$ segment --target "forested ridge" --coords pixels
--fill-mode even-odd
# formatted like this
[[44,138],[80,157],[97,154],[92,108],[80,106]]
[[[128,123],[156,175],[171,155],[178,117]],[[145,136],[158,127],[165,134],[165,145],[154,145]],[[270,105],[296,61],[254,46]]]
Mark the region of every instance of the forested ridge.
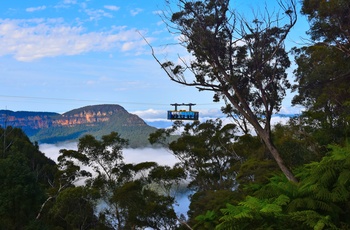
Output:
[[[227,105],[221,109],[233,122],[225,125],[220,119],[188,123],[176,121],[170,129],[158,129],[149,136],[150,143],[164,146],[176,156],[180,162],[171,167],[151,162],[129,164],[124,162],[123,151],[128,145],[128,141],[115,132],[97,138],[88,134],[79,139],[77,150],[62,149],[56,163],[40,152],[37,144],[31,142],[21,129],[9,127],[0,128],[0,229],[153,229],[346,229],[350,229],[350,145],[348,137],[350,133],[350,2],[345,0],[303,0],[301,13],[308,16],[310,41],[306,46],[295,48],[291,51],[296,63],[294,85],[287,80],[286,70],[290,67],[289,52],[285,49],[284,42],[288,34],[294,27],[297,12],[294,1],[279,1],[283,17],[272,18],[273,14],[262,15],[251,23],[229,8],[229,0],[216,1],[212,0],[195,1],[177,0],[179,9],[169,18],[169,25],[185,37],[183,44],[195,59],[187,65],[181,66],[169,61],[161,62],[154,53],[156,59],[172,81],[190,87],[212,91],[214,100],[224,100]],[[281,109],[281,103],[288,89],[294,90],[293,104],[306,108],[300,116],[290,118],[289,123],[272,125],[271,117]],[[190,205],[187,213],[176,213],[174,209],[177,195],[185,190],[190,192]],[[194,79],[185,79],[190,75],[185,74],[189,69]]]
[[102,104],[100,105],[85,106],[61,114],[49,112],[37,112],[0,110],[0,122],[1,126],[9,126],[21,128],[33,142],[53,144],[64,142],[77,142],[79,138],[87,134],[100,138],[104,135],[113,131],[117,132],[124,138],[129,140],[130,147],[134,148],[141,147],[145,147],[149,145],[147,139],[148,135],[156,130],[156,128],[149,126],[140,118],[136,115],[128,112],[122,106],[115,104]]

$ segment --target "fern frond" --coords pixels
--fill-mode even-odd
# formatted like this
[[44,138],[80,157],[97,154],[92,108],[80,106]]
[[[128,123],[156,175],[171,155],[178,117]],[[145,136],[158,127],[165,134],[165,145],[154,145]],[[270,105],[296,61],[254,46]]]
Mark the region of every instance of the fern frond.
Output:
[[331,200],[333,202],[340,202],[347,201],[349,198],[350,194],[348,188],[347,188],[344,186],[337,184],[331,192],[332,195]]
[[276,204],[269,204],[265,205],[261,210],[260,208],[260,212],[267,213],[271,213],[275,214],[283,212],[282,211],[282,207]]
[[290,202],[290,198],[288,196],[284,195],[279,195],[281,196],[277,197],[273,203],[277,205],[282,206],[286,205]]
[[256,210],[257,209],[259,210],[264,204],[262,203],[263,201],[255,197],[249,196],[247,196],[245,200],[245,201],[240,202],[239,205],[242,206],[246,207],[252,210]]
[[338,176],[338,183],[342,185],[349,185],[350,177],[350,168],[349,170],[350,166],[349,168],[347,168],[341,171]]
[[325,216],[318,213],[314,211],[308,210],[306,211],[302,211],[291,213],[289,214],[291,218],[295,221],[300,222],[303,224],[312,228],[315,230],[323,230],[327,225],[328,229],[338,229],[333,223],[333,222],[330,216]]

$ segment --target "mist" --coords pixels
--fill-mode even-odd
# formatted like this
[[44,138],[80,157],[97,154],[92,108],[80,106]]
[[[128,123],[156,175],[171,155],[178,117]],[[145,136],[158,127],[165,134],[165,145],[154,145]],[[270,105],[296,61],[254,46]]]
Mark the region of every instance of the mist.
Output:
[[[157,163],[160,165],[165,165],[172,166],[179,161],[175,157],[170,151],[164,148],[139,148],[135,149],[128,148],[124,149],[123,148],[124,163],[131,163],[135,164],[143,162],[152,161]],[[43,153],[49,158],[53,160],[57,163],[57,158],[59,155],[59,150],[64,149],[73,150],[77,150],[77,142],[68,142],[70,143],[48,144],[39,144],[39,150]],[[188,197],[188,193],[184,194],[178,194],[176,197],[177,203],[174,207],[175,211],[178,215],[183,214],[186,216],[190,203]],[[83,181],[78,181],[80,182],[76,184],[84,184]]]
[[[157,163],[160,165],[165,165],[172,166],[176,163],[179,162],[173,154],[168,150],[164,148],[138,148],[134,149],[130,148],[125,148],[127,149],[123,149],[124,163],[131,163],[135,164],[143,162],[152,161]],[[49,158],[56,162],[59,155],[59,151],[62,149],[73,150],[77,150],[77,142],[68,142],[70,143],[48,144],[40,144],[38,149],[46,155]]]

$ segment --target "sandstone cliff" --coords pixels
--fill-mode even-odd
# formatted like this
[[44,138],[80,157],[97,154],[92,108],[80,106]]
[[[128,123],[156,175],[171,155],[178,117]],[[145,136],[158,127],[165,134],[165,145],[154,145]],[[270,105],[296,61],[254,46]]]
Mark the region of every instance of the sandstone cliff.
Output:
[[155,128],[149,126],[140,118],[137,115],[131,114],[119,105],[93,105],[72,110],[63,114],[44,112],[29,112],[23,111],[15,112],[7,110],[0,110],[0,125],[18,127],[22,128],[26,134],[30,137],[32,141],[36,141],[40,143],[55,143],[63,141],[75,141],[80,137],[86,134],[91,134],[98,138],[113,131],[117,132],[124,138],[129,139],[131,147],[138,147],[147,145],[147,139],[149,134],[155,131]]

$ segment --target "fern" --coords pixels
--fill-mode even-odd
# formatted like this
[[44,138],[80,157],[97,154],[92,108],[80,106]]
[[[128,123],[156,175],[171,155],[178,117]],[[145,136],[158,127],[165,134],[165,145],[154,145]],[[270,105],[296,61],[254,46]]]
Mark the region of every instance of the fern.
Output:
[[331,152],[319,162],[313,162],[300,168],[297,175],[300,180],[298,184],[290,182],[283,176],[276,175],[270,178],[270,182],[264,185],[260,185],[260,189],[255,190],[254,195],[248,196],[237,205],[227,205],[226,209],[222,209],[223,216],[220,219],[221,223],[217,227],[217,229],[310,229],[318,230],[329,229],[350,229],[348,217],[350,210],[350,150],[349,145],[343,148],[338,146],[330,146]]
[[328,229],[338,229],[332,222],[330,216],[324,216],[314,211],[308,210],[307,211],[303,211],[291,213],[290,216],[293,220],[297,222],[301,222],[305,225],[314,229],[315,230],[321,230],[325,228],[326,226],[330,228],[326,228]]
[[288,196],[284,195],[280,195],[274,202],[274,204],[281,206],[287,205],[290,201],[290,198]]
[[242,228],[250,226],[249,229],[251,229],[251,225],[257,224],[260,226],[264,225],[264,229],[268,229],[272,225],[275,223],[266,223],[266,220],[270,218],[274,221],[283,215],[283,206],[287,205],[289,201],[288,197],[284,195],[281,195],[276,198],[266,199],[260,199],[255,197],[247,196],[244,201],[240,202],[237,206],[229,204],[227,204],[226,208],[221,210],[224,215],[220,220],[222,223],[216,227],[219,229],[228,229],[227,226],[241,226],[237,229],[244,229]]
[[276,204],[266,204],[261,210],[260,208],[260,212],[265,213],[278,213],[282,212],[282,210],[281,206],[280,206]]

